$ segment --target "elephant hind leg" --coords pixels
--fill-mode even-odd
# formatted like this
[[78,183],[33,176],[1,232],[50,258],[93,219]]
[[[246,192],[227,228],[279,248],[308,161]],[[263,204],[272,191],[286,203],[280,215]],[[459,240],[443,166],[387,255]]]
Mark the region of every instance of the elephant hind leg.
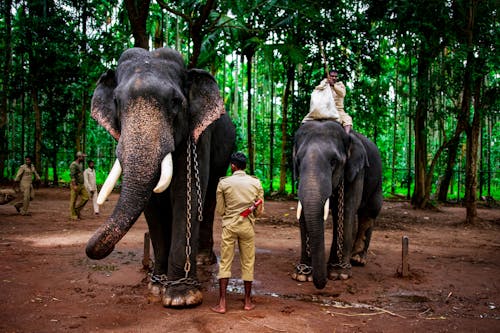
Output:
[[369,217],[363,216],[365,217],[359,217],[359,224],[355,242],[353,247],[351,259],[351,264],[358,266],[362,266],[366,265],[367,261],[367,252],[371,238],[371,235],[374,223],[374,219]]

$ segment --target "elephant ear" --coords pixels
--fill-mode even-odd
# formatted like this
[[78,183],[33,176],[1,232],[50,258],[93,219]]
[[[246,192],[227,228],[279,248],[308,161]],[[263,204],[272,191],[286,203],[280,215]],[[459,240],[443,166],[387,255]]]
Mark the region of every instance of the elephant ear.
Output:
[[348,182],[352,182],[361,170],[369,166],[368,162],[366,149],[359,138],[352,134],[350,134],[349,137],[348,152],[348,156],[345,168],[345,172],[344,177]]
[[213,76],[204,70],[196,69],[192,69],[188,71],[187,86],[187,92],[189,104],[189,111],[191,122],[190,130],[195,143],[198,141],[201,135],[207,127],[222,116],[225,112],[224,104],[220,94],[218,86]]
[[116,88],[117,84],[115,73],[113,70],[108,70],[106,73],[102,74],[97,83],[97,85],[92,98],[91,107],[91,116],[113,136],[117,141],[120,136],[120,130],[119,123],[116,116],[116,105],[114,99],[114,89]]

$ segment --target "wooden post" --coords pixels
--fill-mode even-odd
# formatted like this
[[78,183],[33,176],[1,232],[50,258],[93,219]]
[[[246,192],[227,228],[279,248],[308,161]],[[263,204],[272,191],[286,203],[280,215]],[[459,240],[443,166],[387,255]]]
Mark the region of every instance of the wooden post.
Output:
[[402,239],[402,267],[401,274],[402,272],[402,277],[407,277],[409,274],[409,264],[408,259],[409,253],[409,240],[408,236],[403,236]]
[[145,232],[144,237],[144,251],[142,263],[144,269],[149,269],[150,263],[150,237],[149,232]]

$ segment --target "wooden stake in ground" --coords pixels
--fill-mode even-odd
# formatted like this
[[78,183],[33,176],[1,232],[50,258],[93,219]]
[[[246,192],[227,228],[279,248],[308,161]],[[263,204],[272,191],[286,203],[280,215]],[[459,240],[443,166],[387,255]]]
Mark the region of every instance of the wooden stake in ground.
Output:
[[142,263],[143,264],[143,268],[148,269],[150,265],[150,236],[149,232],[145,232],[144,237],[144,251]]
[[407,277],[409,274],[409,264],[408,260],[409,254],[409,240],[408,236],[403,236],[402,239],[402,269],[401,271],[402,277]]

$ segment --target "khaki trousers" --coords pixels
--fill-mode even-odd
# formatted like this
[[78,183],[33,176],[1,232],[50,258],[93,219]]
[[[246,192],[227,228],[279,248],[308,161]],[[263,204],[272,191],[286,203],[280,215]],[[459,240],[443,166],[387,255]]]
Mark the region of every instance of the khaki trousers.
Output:
[[[73,220],[79,218],[80,214],[81,211],[89,199],[89,195],[83,184],[79,185],[78,186],[76,192],[71,185],[70,208],[70,216]],[[77,205],[76,202],[79,195],[80,197],[80,201]]]
[[226,226],[222,228],[221,249],[221,254],[219,268],[218,279],[231,277],[231,268],[234,257],[236,241],[238,244],[242,276],[242,280],[247,281],[253,281],[254,277],[255,249],[255,234],[253,225],[248,218],[245,218],[241,221]]

